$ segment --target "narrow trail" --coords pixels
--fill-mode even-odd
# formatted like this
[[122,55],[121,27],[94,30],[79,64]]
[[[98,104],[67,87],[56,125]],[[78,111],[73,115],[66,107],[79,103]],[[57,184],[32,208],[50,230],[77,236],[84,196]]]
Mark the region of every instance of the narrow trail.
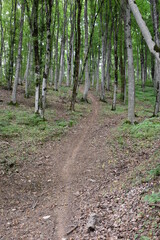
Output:
[[[98,115],[98,111],[99,107],[98,102],[94,96],[90,95],[89,96],[90,100],[91,98],[92,104],[92,111],[86,119],[82,120],[82,121],[77,127],[77,132],[73,139],[72,135],[71,137],[73,142],[70,142],[70,147],[63,145],[64,149],[68,148],[66,153],[63,157],[67,157],[65,160],[61,159],[62,162],[65,161],[65,163],[61,171],[61,186],[64,186],[63,192],[60,193],[60,198],[59,196],[57,205],[61,205],[61,207],[57,208],[56,212],[57,218],[57,234],[56,239],[58,240],[65,239],[65,236],[67,232],[67,230],[66,226],[68,226],[69,221],[69,217],[70,219],[72,214],[70,211],[70,203],[73,202],[74,195],[72,194],[79,189],[74,189],[74,186],[69,186],[67,185],[70,184],[70,183],[74,185],[77,179],[76,178],[78,174],[79,176],[78,167],[74,172],[74,176],[73,174],[73,170],[76,167],[77,163],[76,159],[79,153],[80,154],[81,152],[83,147],[87,148],[85,140],[90,130],[93,126],[96,120]],[[71,140],[69,137],[68,141],[70,141]]]

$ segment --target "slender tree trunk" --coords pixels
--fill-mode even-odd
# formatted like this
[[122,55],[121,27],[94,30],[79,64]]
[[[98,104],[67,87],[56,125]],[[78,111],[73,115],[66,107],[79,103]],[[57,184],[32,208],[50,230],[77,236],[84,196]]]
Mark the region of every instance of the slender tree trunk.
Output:
[[137,45],[137,82],[139,82],[139,47]]
[[3,31],[2,18],[2,0],[0,0],[0,21],[1,35],[1,41],[0,56],[0,78],[2,81],[3,73],[2,66],[3,68],[2,63],[3,54],[4,44],[4,35]]
[[148,51],[146,43],[145,46],[145,55],[144,68],[144,85],[146,83],[147,79],[147,65]]
[[[84,13],[85,29],[85,58],[88,51],[88,2],[89,1],[85,0]],[[87,101],[87,97],[89,88],[89,83],[90,85],[89,80],[90,82],[89,77],[89,72],[88,63],[88,59],[86,60],[85,73],[85,85],[83,95],[83,100],[86,101]]]
[[118,19],[117,12],[117,8],[115,8],[116,15],[115,18],[114,35],[114,52],[115,68],[115,75],[114,88],[113,99],[112,106],[112,110],[115,111],[116,109],[116,103],[117,95],[118,79],[118,26],[117,21],[118,21],[117,17]]
[[100,57],[100,47],[99,45],[98,54],[97,65],[96,78],[97,79],[96,82],[97,80],[96,85],[96,91],[98,94],[99,88],[99,71]]
[[[8,85],[8,89],[11,90],[12,86],[13,73],[14,57],[14,47],[15,43],[16,27],[16,16],[17,4],[17,0],[12,0],[12,11],[10,19],[10,39],[11,37],[10,44],[9,56],[8,71],[7,75]],[[14,14],[13,30],[12,27],[12,16]]]
[[124,56],[124,37],[122,33],[123,21],[122,22],[123,12],[121,15],[120,26],[120,30],[121,34],[120,39],[120,67],[121,83],[121,99],[124,103],[124,99],[125,83],[125,71]]
[[28,49],[27,64],[26,69],[24,77],[25,87],[25,97],[28,98],[29,98],[29,72],[30,66],[31,52],[32,46],[30,41],[28,44]]
[[75,110],[75,104],[76,100],[77,90],[79,79],[79,70],[80,56],[81,40],[81,28],[80,24],[81,14],[82,5],[81,7],[81,0],[76,0],[76,2],[78,6],[78,14],[76,24],[75,35],[76,33],[75,48],[75,57],[74,74],[74,81],[72,95],[71,104],[70,108],[72,112],[73,111]]
[[105,101],[105,69],[104,54],[104,47],[105,41],[104,40],[104,36],[102,36],[102,56],[101,71],[101,92],[100,99],[101,101]]
[[133,56],[132,44],[131,33],[131,21],[130,8],[128,4],[126,6],[126,45],[127,49],[128,65],[128,120],[133,124],[135,120],[135,84],[134,73]]
[[51,87],[53,84],[53,74],[54,76],[53,71],[53,64],[54,66],[53,59],[53,48],[51,51],[51,54],[50,58],[51,56],[50,63],[50,74],[49,72],[50,78],[50,80],[49,83]]
[[72,82],[73,84],[73,79],[72,79],[73,77],[71,76],[72,68],[72,63],[73,65],[72,60],[73,45],[74,37],[74,19],[75,21],[74,17],[75,18],[74,14],[75,16],[73,9],[74,9],[73,7],[73,3],[71,0],[70,15],[70,22],[71,30],[69,42],[69,48],[66,49],[68,49],[67,60],[67,80],[66,85],[69,87]]
[[59,2],[60,1],[56,0],[56,4],[57,18],[57,32],[55,44],[55,73],[54,86],[54,90],[57,91],[58,91],[58,84],[59,70],[59,66],[58,61],[59,63],[58,58],[58,48],[59,32]]
[[70,85],[70,64],[69,60],[70,62],[69,55],[69,44],[68,37],[69,39],[68,32],[68,28],[67,31],[66,36],[67,34],[66,38],[66,42],[67,54],[67,75],[66,86],[69,87]]
[[7,79],[7,55],[5,45],[5,43],[3,47],[4,59],[3,57],[4,63],[3,65],[4,69],[4,74]]
[[[154,78],[156,89],[156,98],[154,110],[153,116],[157,116],[159,112],[160,104],[160,88],[159,90],[160,86],[160,62],[157,61],[157,58],[155,61],[155,70],[154,74],[155,74]],[[151,3],[152,1],[153,15],[153,22],[154,30],[155,42],[158,47],[160,47],[159,32],[159,24],[158,17],[159,19],[157,8],[157,4],[158,4],[156,0],[152,0]]]
[[144,52],[143,48],[144,50],[143,38],[142,36],[141,41],[141,50],[140,54],[141,60],[141,75],[142,89],[144,91],[145,84],[144,77],[144,70],[145,72],[144,67]]
[[73,81],[74,71],[74,31],[73,34],[72,41],[71,45],[72,43],[72,47],[71,60],[71,85],[73,85]]
[[[31,28],[32,29],[33,45],[34,49],[35,67],[35,113],[38,114],[39,114],[40,102],[40,66],[39,51],[38,34],[38,12],[39,0],[34,0],[33,7],[33,12],[34,10],[33,17],[33,29]],[[31,18],[30,21],[30,26],[32,26],[31,23]]]
[[20,28],[19,43],[18,50],[18,54],[16,66],[15,80],[14,81],[12,95],[12,103],[15,104],[17,103],[17,88],[19,77],[20,68],[21,62],[21,56],[22,58],[21,54],[22,50],[23,32],[24,17],[25,5],[25,1],[23,1],[22,4],[21,9],[21,13]]
[[64,74],[64,64],[65,58],[64,60],[65,47],[66,37],[66,33],[67,17],[67,1],[69,0],[64,0],[64,17],[63,32],[61,44],[61,52],[60,65],[59,80],[59,86],[61,86],[63,80]]
[[49,0],[47,4],[47,0],[45,0],[46,10],[46,22],[47,34],[46,47],[45,64],[45,68],[43,73],[42,90],[41,104],[40,113],[41,118],[44,118],[45,111],[46,105],[46,96],[47,84],[47,80],[49,72],[50,63],[51,49],[51,28],[50,30],[51,24],[51,20],[52,4],[52,0]]
[[106,85],[107,91],[110,91],[110,73],[111,59],[111,43],[112,39],[113,25],[114,22],[112,21],[111,27],[110,30],[109,39],[107,51],[107,62],[106,77],[106,83],[107,83]]
[[124,82],[124,104],[126,104],[127,94],[127,79],[126,81],[127,75],[127,70],[128,72],[127,63],[127,51],[126,36],[126,14],[124,14],[124,46],[123,44],[124,48],[124,73],[125,77]]
[[44,0],[40,0],[41,6],[40,10],[39,8],[40,17],[38,19],[39,36],[39,53],[40,69],[40,73],[42,77],[43,72],[43,68],[45,63],[43,59],[44,54],[45,50],[44,40],[45,30],[45,4]]
[[[105,21],[106,26],[104,31],[103,24],[102,13],[101,16],[101,23],[102,39],[102,56],[101,71],[101,90],[100,99],[101,101],[105,101],[105,73],[106,57],[106,50],[107,42],[108,28],[108,24],[106,16],[104,17],[106,18]],[[107,13],[107,8],[106,10],[106,15]]]

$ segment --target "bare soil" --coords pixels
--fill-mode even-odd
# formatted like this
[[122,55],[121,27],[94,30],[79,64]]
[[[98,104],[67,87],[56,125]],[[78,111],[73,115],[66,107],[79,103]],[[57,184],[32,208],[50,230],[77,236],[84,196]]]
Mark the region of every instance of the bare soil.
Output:
[[[153,228],[147,220],[152,217],[157,227],[160,222],[160,216],[157,208],[152,209],[148,204],[142,201],[142,197],[143,193],[148,191],[158,182],[144,183],[140,185],[131,186],[127,179],[129,174],[134,171],[135,167],[141,162],[148,160],[152,154],[152,150],[142,149],[145,154],[130,149],[128,156],[125,149],[121,149],[113,144],[116,127],[127,117],[124,114],[105,116],[101,114],[101,106],[105,103],[100,103],[98,98],[91,93],[89,96],[92,106],[92,112],[85,117],[64,136],[58,141],[48,141],[42,145],[37,144],[37,154],[33,156],[29,156],[28,161],[19,165],[18,171],[11,174],[4,174],[0,176],[0,240],[37,240],[41,239],[46,240],[60,240],[64,239],[71,240],[130,239],[141,239],[142,231],[144,236],[150,234],[150,239],[160,239],[160,231],[159,227]],[[91,213],[95,213],[98,219],[95,232],[88,232],[86,227],[88,219]],[[152,147],[155,152],[160,146],[160,141],[158,139]]]

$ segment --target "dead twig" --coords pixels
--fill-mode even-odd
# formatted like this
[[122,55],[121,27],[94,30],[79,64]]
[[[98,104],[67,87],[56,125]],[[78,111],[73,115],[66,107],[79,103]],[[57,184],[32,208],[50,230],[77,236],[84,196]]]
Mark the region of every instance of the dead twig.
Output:
[[71,229],[71,230],[66,233],[66,236],[70,235],[70,234],[78,228],[78,225],[77,225],[75,226]]
[[160,204],[156,204],[155,202],[155,204],[153,203],[148,205],[152,207],[156,207],[160,208]]

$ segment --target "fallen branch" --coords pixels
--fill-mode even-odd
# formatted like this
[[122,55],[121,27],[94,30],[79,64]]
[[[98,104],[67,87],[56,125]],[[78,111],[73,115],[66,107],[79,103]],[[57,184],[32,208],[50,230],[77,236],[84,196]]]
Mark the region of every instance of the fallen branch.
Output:
[[160,208],[160,204],[156,204],[155,202],[155,204],[153,203],[148,205],[152,207],[156,207]]
[[70,235],[70,234],[78,228],[78,225],[77,225],[75,226],[71,229],[71,230],[66,233],[66,236]]

